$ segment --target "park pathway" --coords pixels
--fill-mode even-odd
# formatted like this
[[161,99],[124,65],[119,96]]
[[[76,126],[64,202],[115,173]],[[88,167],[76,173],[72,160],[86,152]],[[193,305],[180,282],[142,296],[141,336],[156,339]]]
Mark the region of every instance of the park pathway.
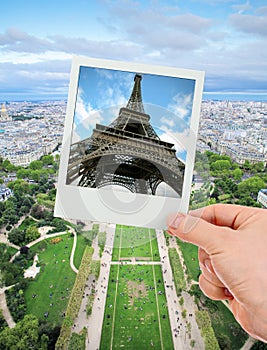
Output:
[[73,228],[69,227],[69,230],[73,233],[74,239],[73,245],[70,257],[70,266],[73,271],[77,274],[78,273],[78,269],[75,267],[74,262],[74,256],[76,248],[77,242],[77,234],[75,230]]
[[[192,297],[187,293],[183,291],[182,295],[184,299],[184,304],[182,307],[180,304],[176,292],[175,286],[173,280],[173,276],[168,253],[168,248],[166,245],[166,241],[162,230],[156,230],[160,255],[162,263],[162,269],[164,281],[165,288],[165,292],[167,300],[169,315],[173,338],[174,348],[178,350],[183,349],[191,349],[190,340],[192,339],[195,340],[195,348],[199,350],[205,350],[204,342],[202,338],[198,327],[195,320],[195,311],[197,308]],[[189,337],[187,333],[187,329],[186,322],[190,322],[191,326],[191,339]],[[182,318],[181,314],[183,309],[187,309],[187,314],[186,318]],[[172,241],[171,247],[175,246],[176,249],[177,244],[175,240],[176,246]],[[170,241],[173,239],[171,237]]]
[[242,348],[239,350],[250,350],[251,348],[257,340],[249,336]]
[[5,295],[5,291],[13,287],[15,285],[12,285],[7,287],[1,288],[0,289],[0,307],[2,310],[3,316],[5,319],[7,323],[10,328],[14,328],[16,324],[13,319],[12,316],[9,311],[7,304]]
[[86,350],[94,350],[99,349],[101,337],[105,306],[107,292],[108,288],[108,284],[111,262],[112,254],[112,250],[115,234],[116,225],[111,224],[107,225],[101,224],[98,232],[106,232],[106,242],[104,250],[101,259],[101,265],[100,272],[98,280],[95,285],[96,294],[95,295],[95,301],[93,305],[92,313],[89,317],[87,321],[88,329],[87,341],[86,346]]
[[2,233],[0,235],[0,243],[2,243],[14,248],[18,250],[20,249],[20,247],[10,242],[9,241],[6,235]]

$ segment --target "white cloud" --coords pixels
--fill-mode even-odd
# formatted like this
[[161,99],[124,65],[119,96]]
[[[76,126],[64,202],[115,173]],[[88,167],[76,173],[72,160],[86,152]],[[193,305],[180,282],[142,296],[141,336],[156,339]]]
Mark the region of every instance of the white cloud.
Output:
[[192,107],[192,102],[193,102],[192,98],[192,94],[185,94],[179,93],[173,97],[173,101],[168,107],[178,118],[185,119],[185,118],[190,116],[191,115]]
[[267,35],[267,15],[264,16],[246,15],[238,13],[239,14],[234,14],[230,16],[230,22],[236,29],[246,33],[257,34],[266,37]]
[[249,2],[248,0],[246,3],[242,4],[234,5],[232,6],[234,10],[235,10],[239,13],[237,14],[241,14],[247,10],[248,10],[252,7],[251,6]]
[[[178,7],[168,7],[157,1],[153,2],[153,6],[143,6],[142,2],[121,0],[113,2],[104,1],[102,17],[97,19],[98,25],[106,28],[108,34],[104,40],[99,40],[99,36],[92,37],[84,32],[81,36],[71,35],[67,36],[63,30],[52,35],[42,37],[28,33],[18,28],[9,28],[0,34],[0,92],[3,99],[6,94],[26,91],[51,91],[51,96],[55,90],[64,87],[64,98],[67,94],[71,59],[72,55],[80,55],[110,59],[165,65],[183,68],[206,70],[205,87],[213,90],[234,89],[266,89],[267,69],[267,47],[266,43],[267,29],[267,6],[257,7],[253,2],[244,2],[237,5],[235,0],[198,0],[206,5],[227,6],[226,10],[236,11],[227,19],[224,11],[218,20],[190,13],[185,13]],[[114,105],[124,104],[130,96],[125,96],[117,89],[117,98],[110,90],[107,102]],[[180,107],[176,103],[176,110],[181,116],[186,115],[186,107]],[[245,13],[253,8],[253,15]],[[70,28],[68,33],[72,33]]]
[[163,116],[160,120],[160,122],[170,127],[174,127],[175,126],[175,122],[174,119],[171,119],[164,116],[164,118]]
[[187,128],[183,133],[174,132],[169,128],[163,125],[161,128],[164,132],[160,137],[161,140],[174,144],[175,149],[177,154],[178,153],[185,151],[187,151],[188,152],[192,141],[190,137],[191,137],[189,128],[188,130]]
[[[81,89],[79,89],[75,109],[75,122],[74,133],[73,138],[74,136],[77,141],[78,137],[81,139],[84,137],[81,135],[81,129],[83,130],[82,131],[87,130],[88,130],[88,135],[91,130],[97,123],[101,123],[102,119],[101,112],[95,110],[91,107],[90,103],[85,103],[82,97],[83,93]],[[74,142],[74,140],[71,141]]]

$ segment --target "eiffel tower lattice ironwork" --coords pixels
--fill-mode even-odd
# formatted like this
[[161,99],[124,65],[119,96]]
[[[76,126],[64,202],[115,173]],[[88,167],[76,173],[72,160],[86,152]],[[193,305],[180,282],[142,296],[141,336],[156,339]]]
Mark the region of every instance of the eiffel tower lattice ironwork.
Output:
[[149,121],[151,117],[145,112],[142,100],[141,85],[142,75],[136,74],[134,80],[134,84],[132,92],[126,107],[120,109],[118,117],[108,126],[97,124],[93,131],[92,135],[88,138],[71,145],[69,159],[66,184],[71,184],[78,181],[79,186],[94,188],[99,188],[108,185],[117,185],[124,186],[133,193],[150,194],[155,195],[158,186],[161,182],[165,182],[180,196],[182,192],[185,166],[183,162],[176,157],[176,152],[174,148],[174,144],[163,141],[159,138]]

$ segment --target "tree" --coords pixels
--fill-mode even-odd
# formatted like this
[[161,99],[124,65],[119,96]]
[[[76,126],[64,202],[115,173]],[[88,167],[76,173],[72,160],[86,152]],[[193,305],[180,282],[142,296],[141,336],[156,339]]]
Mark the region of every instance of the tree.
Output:
[[258,162],[254,164],[253,163],[252,169],[253,173],[257,173],[265,171],[264,170],[264,163],[262,162]]
[[6,322],[1,309],[0,310],[0,332],[4,330],[4,328],[8,326]]
[[45,155],[41,158],[41,162],[42,161],[44,165],[53,165],[54,161],[54,157],[51,155]]
[[41,170],[37,169],[35,170],[30,170],[29,176],[33,181],[38,182],[40,180],[41,174]]
[[27,178],[29,174],[29,170],[24,168],[19,169],[16,173],[16,175],[18,179],[23,179]]
[[7,186],[13,191],[16,196],[20,197],[28,193],[29,193],[29,184],[25,181],[21,179],[18,179],[14,181],[9,183]]
[[250,164],[250,163],[247,159],[244,161],[243,168],[246,170],[251,170],[252,166],[252,164]]
[[7,172],[12,172],[16,170],[16,167],[7,159],[5,159],[2,163],[2,169],[6,171]]
[[40,205],[36,203],[37,204],[34,204],[31,211],[31,215],[35,218],[39,220],[39,219],[43,219],[45,216],[45,210],[44,206]]
[[239,198],[250,197],[253,199],[256,199],[259,191],[260,189],[265,188],[266,185],[264,180],[262,179],[258,176],[254,176],[245,180],[238,184],[238,190]]
[[47,350],[48,337],[46,336],[44,337],[39,335],[38,328],[39,330],[39,323],[37,317],[32,315],[26,315],[23,320],[17,323],[14,328],[5,328],[3,332],[0,335],[0,348],[3,350],[10,350],[14,349],[19,350],[31,349],[36,350]]
[[40,234],[37,227],[35,226],[30,226],[26,229],[25,236],[25,241],[27,242],[31,242],[39,238],[40,236]]
[[240,168],[237,168],[233,170],[233,176],[235,180],[240,181],[242,180],[243,172]]
[[38,160],[34,160],[36,161],[32,161],[29,165],[29,168],[33,170],[38,170],[42,169],[43,165],[43,162]]
[[231,166],[231,162],[229,160],[219,159],[221,160],[216,160],[215,162],[211,164],[211,170],[216,171],[222,171],[229,170]]
[[14,228],[13,230],[9,232],[8,237],[9,241],[16,245],[20,246],[25,240],[25,235],[24,231],[19,230],[18,228]]

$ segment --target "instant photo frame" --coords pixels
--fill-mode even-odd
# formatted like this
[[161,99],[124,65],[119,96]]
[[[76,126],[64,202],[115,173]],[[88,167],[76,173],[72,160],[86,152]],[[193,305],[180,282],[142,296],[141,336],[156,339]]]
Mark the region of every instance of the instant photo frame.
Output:
[[73,57],[68,100],[58,179],[56,201],[54,215],[65,218],[97,222],[102,222],[161,229],[166,229],[167,217],[176,212],[187,212],[189,203],[204,79],[204,72],[176,68],[81,57]]

